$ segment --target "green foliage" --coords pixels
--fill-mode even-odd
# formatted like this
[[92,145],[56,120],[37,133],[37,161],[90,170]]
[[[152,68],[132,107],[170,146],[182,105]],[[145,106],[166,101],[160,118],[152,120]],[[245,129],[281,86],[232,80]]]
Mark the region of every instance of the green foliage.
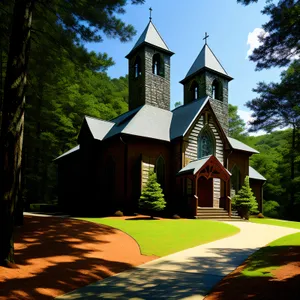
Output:
[[176,101],[174,105],[175,107],[176,108],[182,105],[182,102],[181,101],[177,101],[177,103]]
[[258,211],[258,205],[253,193],[250,187],[249,180],[249,176],[246,176],[243,186],[233,198],[232,202],[234,203],[234,206],[238,211],[241,217],[245,217],[247,220],[249,217],[249,213],[257,213]]
[[[289,68],[281,74],[281,83],[259,83],[255,90],[260,96],[246,104],[253,112],[254,119],[251,122],[251,131],[255,131],[261,129],[270,132],[276,128],[290,127],[292,129],[284,132],[286,140],[281,141],[276,150],[271,147],[270,152],[274,152],[274,149],[278,154],[278,159],[273,161],[272,170],[279,172],[273,176],[281,179],[280,184],[274,185],[274,192],[278,187],[285,188],[281,192],[286,194],[286,200],[287,215],[291,218],[296,219],[300,218],[296,213],[295,205],[300,204],[300,170],[299,166],[300,160],[300,99],[299,95],[300,85],[300,61],[298,60],[291,64]],[[266,163],[270,153],[264,151],[266,155],[262,163],[268,168]],[[272,197],[269,199],[278,200]]]
[[149,177],[145,187],[143,188],[142,193],[139,200],[139,207],[142,209],[150,212],[151,216],[153,216],[153,212],[160,211],[164,209],[166,205],[166,200],[165,202],[163,192],[162,190],[159,183],[158,184],[156,175],[152,169],[149,173]]
[[242,139],[247,136],[246,130],[245,123],[239,116],[237,112],[238,108],[239,107],[230,104],[228,105],[229,125],[229,136],[233,138],[241,140]]
[[279,212],[280,206],[278,202],[270,200],[271,201],[265,201],[263,205],[263,211],[265,216],[273,218],[279,218],[280,216]]
[[[268,34],[260,38],[262,45],[255,49],[250,57],[251,60],[257,63],[257,69],[259,70],[274,67],[281,67],[289,65],[294,57],[300,54],[300,47],[299,43],[300,37],[300,24],[299,20],[300,8],[300,2],[297,0],[280,0],[275,3],[272,1],[268,1],[262,12],[262,14],[269,16],[270,20],[262,26],[263,28]],[[259,0],[237,0],[237,2],[247,5],[253,2],[257,2]]]

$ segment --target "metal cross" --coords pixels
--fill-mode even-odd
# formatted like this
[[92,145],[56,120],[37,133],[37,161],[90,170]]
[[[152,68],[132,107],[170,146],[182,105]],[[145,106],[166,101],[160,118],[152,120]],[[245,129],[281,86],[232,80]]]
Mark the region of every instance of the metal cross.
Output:
[[207,44],[207,38],[210,36],[206,33],[208,32],[205,32],[205,37],[202,39],[205,40],[205,44]]
[[152,8],[150,7],[149,9],[150,13],[150,17],[149,18],[151,22],[152,19]]

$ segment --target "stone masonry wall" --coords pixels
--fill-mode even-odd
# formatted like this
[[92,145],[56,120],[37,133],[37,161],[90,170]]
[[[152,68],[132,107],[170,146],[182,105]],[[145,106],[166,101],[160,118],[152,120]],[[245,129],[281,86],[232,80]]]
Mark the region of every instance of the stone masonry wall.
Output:
[[217,75],[215,75],[207,71],[206,71],[205,75],[206,81],[206,94],[211,97],[212,97],[212,84],[215,79],[219,80],[221,82],[222,86],[222,100],[214,99],[210,99],[210,103],[222,127],[226,134],[227,136],[228,134],[228,84],[228,80],[224,79],[221,77]]
[[[158,51],[150,47],[146,47],[145,50],[145,103],[154,106],[167,110],[170,110],[170,55]],[[160,54],[164,63],[164,77],[158,75],[154,75],[152,71],[152,59],[156,52]]]

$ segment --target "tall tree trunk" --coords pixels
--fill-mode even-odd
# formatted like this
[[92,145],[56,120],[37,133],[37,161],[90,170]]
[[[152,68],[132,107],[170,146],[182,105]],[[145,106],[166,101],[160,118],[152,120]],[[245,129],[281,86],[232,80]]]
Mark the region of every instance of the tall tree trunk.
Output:
[[10,40],[6,75],[4,89],[4,94],[0,143],[0,244],[0,263],[6,265],[14,261],[14,246],[13,233],[15,209],[18,198],[21,193],[19,192],[21,176],[21,167],[24,124],[24,113],[26,78],[30,47],[30,39],[32,15],[34,0],[15,0]]
[[294,211],[295,195],[295,185],[294,181],[295,177],[295,164],[296,146],[296,128],[294,124],[293,126],[292,135],[292,139],[291,158],[291,173],[290,177],[291,181],[290,186],[290,194],[289,209],[289,213],[292,218],[293,219],[294,219],[296,215]]

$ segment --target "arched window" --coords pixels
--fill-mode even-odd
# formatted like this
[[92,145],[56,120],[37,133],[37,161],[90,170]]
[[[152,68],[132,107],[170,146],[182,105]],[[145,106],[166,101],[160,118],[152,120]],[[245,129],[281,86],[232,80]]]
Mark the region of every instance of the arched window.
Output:
[[221,82],[217,80],[214,80],[212,84],[212,98],[215,99],[219,100],[223,100],[222,94],[222,90],[223,90]]
[[192,100],[195,100],[199,98],[199,86],[197,82],[196,81],[192,81],[194,82],[192,83],[190,88],[191,96]]
[[134,77],[137,78],[141,75],[141,61],[140,56],[137,56],[135,60],[134,67]]
[[239,168],[235,165],[234,165],[231,171],[232,176],[231,176],[230,180],[231,186],[231,190],[233,190],[235,194],[239,191],[240,187],[240,172]]
[[158,53],[156,53],[153,57],[152,66],[152,70],[154,75],[158,75],[164,77],[164,64],[160,54]]
[[155,172],[157,176],[157,181],[161,186],[161,187],[164,191],[165,183],[165,162],[162,156],[159,156],[159,157],[156,162],[155,171]]
[[213,155],[215,151],[215,140],[212,132],[209,127],[205,127],[200,133],[198,139],[198,159],[202,158],[209,155]]

